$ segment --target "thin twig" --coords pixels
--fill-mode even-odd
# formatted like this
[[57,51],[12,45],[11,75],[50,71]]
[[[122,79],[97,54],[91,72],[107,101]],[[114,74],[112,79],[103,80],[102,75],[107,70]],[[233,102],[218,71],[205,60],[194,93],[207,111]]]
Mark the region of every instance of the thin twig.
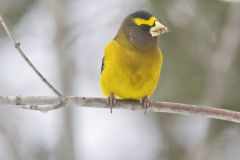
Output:
[[0,22],[8,36],[11,40],[13,43],[15,47],[23,58],[33,70],[47,86],[55,93],[58,97],[63,98],[63,96],[54,86],[49,83],[46,79],[37,69],[25,54],[20,47],[20,42],[17,42],[14,38],[7,26],[4,20],[1,15],[0,13]]
[[[38,110],[45,112],[63,107],[76,106],[94,108],[110,108],[106,104],[106,99],[102,98],[75,97],[71,96],[64,98],[63,102],[60,106],[58,97],[23,97],[19,96],[15,97],[0,97],[0,107],[9,106],[25,109]],[[205,117],[217,119],[240,123],[240,112],[217,108],[210,107],[206,106],[194,105],[177,103],[165,102],[152,102],[149,107],[147,111],[153,112],[157,112],[174,113],[184,115],[200,116]],[[143,106],[138,101],[132,100],[117,100],[117,104],[112,109],[123,109],[140,110],[144,110]]]

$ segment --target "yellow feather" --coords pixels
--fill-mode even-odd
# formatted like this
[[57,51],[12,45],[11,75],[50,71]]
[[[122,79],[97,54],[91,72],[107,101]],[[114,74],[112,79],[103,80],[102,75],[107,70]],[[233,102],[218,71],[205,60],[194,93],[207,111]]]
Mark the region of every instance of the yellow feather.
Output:
[[158,82],[160,74],[162,63],[162,54],[159,48],[153,49],[153,50],[141,53],[137,50],[131,50],[120,45],[117,41],[113,40],[105,47],[104,58],[104,68],[101,75],[101,87],[103,92],[105,96],[109,96],[112,92],[117,98],[130,99],[140,99],[146,96],[150,96],[154,91]]
[[134,18],[133,20],[136,25],[141,26],[139,25],[144,25],[153,26],[155,21],[157,21],[157,18],[152,16],[149,20],[141,19],[143,18]]

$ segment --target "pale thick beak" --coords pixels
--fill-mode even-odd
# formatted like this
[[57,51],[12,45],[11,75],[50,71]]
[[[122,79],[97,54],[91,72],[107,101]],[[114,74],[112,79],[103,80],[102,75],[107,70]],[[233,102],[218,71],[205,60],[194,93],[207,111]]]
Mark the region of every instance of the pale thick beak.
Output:
[[169,32],[168,28],[164,26],[164,25],[157,21],[155,21],[155,25],[154,26],[150,28],[150,33],[152,36],[152,37],[161,35],[162,34]]

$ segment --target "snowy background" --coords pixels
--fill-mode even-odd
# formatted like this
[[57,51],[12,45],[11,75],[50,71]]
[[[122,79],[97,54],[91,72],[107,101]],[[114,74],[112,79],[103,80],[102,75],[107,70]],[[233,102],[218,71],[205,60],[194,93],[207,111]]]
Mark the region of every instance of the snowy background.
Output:
[[[0,0],[0,11],[26,54],[46,78],[58,89],[66,95],[70,95],[94,97],[103,97],[99,85],[100,70],[104,47],[115,35],[122,21],[129,13],[142,9],[148,10],[169,28],[171,32],[160,37],[160,43],[164,56],[164,64],[160,82],[152,100],[167,101],[218,106],[239,111],[240,101],[240,19],[240,3],[220,1],[174,0],[170,1],[166,0],[134,0],[130,1],[122,0],[104,0],[100,1],[94,0]],[[162,113],[148,113],[146,117],[141,111],[114,110],[112,115],[108,109],[93,109],[74,107],[67,109],[60,109],[44,113],[37,111],[23,110],[4,107],[0,109],[0,159],[15,160],[92,160],[96,159],[105,160],[135,160],[193,160],[211,159],[226,160],[237,160],[240,156],[240,125],[232,123],[196,117],[179,116]],[[15,49],[1,27],[0,28],[0,95],[5,96],[40,96],[55,96],[31,70]]]

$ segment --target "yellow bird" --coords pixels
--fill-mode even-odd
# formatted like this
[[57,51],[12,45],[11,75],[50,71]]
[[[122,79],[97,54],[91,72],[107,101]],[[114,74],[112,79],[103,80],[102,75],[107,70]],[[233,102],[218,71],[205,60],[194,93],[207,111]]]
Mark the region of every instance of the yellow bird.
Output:
[[120,28],[117,34],[113,40],[108,43],[104,51],[104,56],[102,61],[101,74],[101,78],[100,83],[103,94],[107,97],[107,101],[112,113],[112,108],[115,103],[116,105],[116,98],[121,99],[127,99],[140,100],[140,102],[144,104],[145,112],[149,106],[149,98],[153,93],[157,85],[160,75],[163,60],[161,51],[158,45],[158,36],[169,31],[167,28],[157,20],[158,19],[149,13],[149,12],[141,10],[133,13],[126,17],[122,23]]

